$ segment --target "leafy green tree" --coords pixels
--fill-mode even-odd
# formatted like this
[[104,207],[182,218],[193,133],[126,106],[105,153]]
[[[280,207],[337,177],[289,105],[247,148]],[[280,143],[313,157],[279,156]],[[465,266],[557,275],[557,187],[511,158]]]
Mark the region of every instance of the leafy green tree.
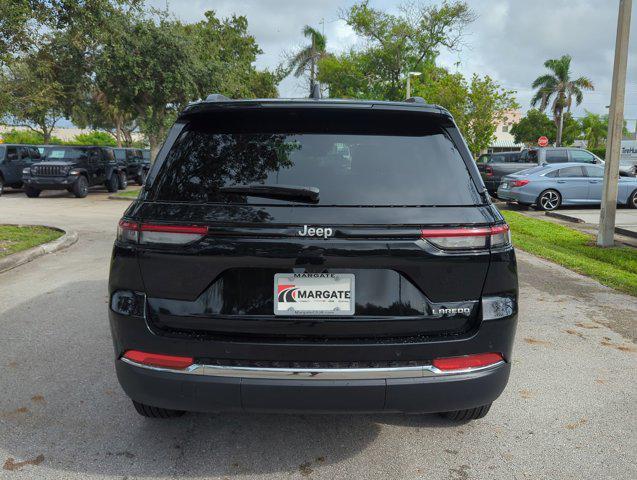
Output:
[[544,111],[550,103],[557,129],[556,143],[559,147],[562,143],[562,118],[564,111],[570,112],[573,97],[575,97],[575,102],[577,106],[583,101],[583,90],[594,90],[593,82],[586,77],[582,76],[572,80],[570,70],[571,58],[568,54],[560,58],[547,60],[543,65],[551,72],[540,76],[533,82],[532,87],[537,90],[531,101],[531,106],[539,105],[539,110]]
[[310,40],[310,44],[301,49],[291,58],[289,67],[293,70],[295,77],[307,76],[309,80],[309,90],[311,94],[317,81],[318,67],[318,62],[327,56],[326,45],[326,37],[320,32],[306,24],[302,32],[305,37]]
[[582,132],[581,123],[576,119],[573,116],[569,111],[564,114],[563,126],[562,143],[563,146],[568,146],[573,144],[575,140],[582,137]]
[[[4,143],[14,143],[21,144],[40,145],[45,144],[43,134],[29,130],[22,130],[12,129],[1,134],[3,144]],[[63,144],[62,140],[56,137],[52,136],[48,142],[52,144]]]
[[496,130],[497,123],[505,116],[506,112],[520,107],[514,99],[514,92],[504,89],[496,82],[488,76],[481,77],[475,74],[469,82],[459,73],[450,73],[442,68],[434,68],[426,74],[426,79],[416,82],[413,88],[416,95],[422,96],[429,102],[443,106],[452,114],[472,153],[476,156],[488,147],[492,141]]
[[390,100],[402,100],[405,96],[405,75],[411,71],[423,71],[434,64],[441,48],[456,50],[461,44],[464,28],[475,19],[475,15],[466,3],[461,1],[445,1],[439,6],[426,6],[411,4],[402,6],[397,16],[369,7],[368,0],[356,4],[344,12],[343,19],[365,43],[361,49],[354,49],[337,56],[327,56],[320,60],[318,79],[329,86],[330,95],[336,97],[371,98]]
[[536,109],[530,109],[524,117],[516,124],[512,126],[510,133],[514,136],[516,143],[523,143],[530,146],[537,145],[537,141],[540,136],[545,136],[549,139],[549,143],[554,143],[556,136],[556,127],[546,114]]
[[73,145],[81,145],[104,146],[116,146],[116,142],[112,135],[106,132],[100,131],[91,131],[93,132],[79,134],[75,136],[72,140],[66,143]]
[[129,11],[139,9],[143,4],[143,0],[1,0],[0,5],[0,62],[8,60],[11,56],[32,51],[37,46],[40,36],[48,31],[61,30],[71,27],[80,27],[87,34],[99,29],[110,14],[116,11]]
[[5,116],[5,124],[24,127],[42,135],[44,143],[50,143],[52,131],[58,121],[64,117],[64,105],[65,101],[64,88],[56,76],[57,60],[49,48],[41,48],[33,53],[12,62],[3,89],[9,94],[10,99]]
[[608,118],[605,114],[604,116],[587,111],[585,115],[580,121],[581,128],[585,139],[587,142],[587,148],[594,149],[604,144],[605,144],[608,128]]

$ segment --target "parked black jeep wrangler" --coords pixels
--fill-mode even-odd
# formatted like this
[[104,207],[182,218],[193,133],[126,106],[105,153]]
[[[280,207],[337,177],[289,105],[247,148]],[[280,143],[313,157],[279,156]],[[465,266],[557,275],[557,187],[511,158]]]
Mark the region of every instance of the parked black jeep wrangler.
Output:
[[141,186],[144,182],[149,171],[150,162],[144,159],[143,151],[141,149],[133,148],[115,148],[114,151],[115,157],[120,165],[124,166],[126,172],[127,178],[135,181]]
[[35,146],[11,144],[0,144],[0,195],[2,195],[5,186],[16,188],[22,188],[22,174],[23,170],[34,162],[38,162],[42,159],[39,152]]
[[127,181],[125,169],[117,163],[112,148],[106,147],[72,146],[48,146],[45,150],[45,156],[43,161],[24,168],[22,178],[26,195],[31,198],[39,196],[42,190],[58,190],[65,189],[72,193],[79,198],[87,197],[89,186],[104,185],[110,193],[127,187]]

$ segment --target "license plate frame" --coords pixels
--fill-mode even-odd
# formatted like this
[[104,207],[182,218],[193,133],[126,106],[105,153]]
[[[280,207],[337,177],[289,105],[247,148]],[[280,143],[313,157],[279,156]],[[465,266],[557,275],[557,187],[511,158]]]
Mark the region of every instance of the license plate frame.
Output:
[[[274,277],[274,314],[278,316],[353,316],[355,312],[355,275],[344,273],[277,273]],[[326,294],[330,298],[323,298]]]

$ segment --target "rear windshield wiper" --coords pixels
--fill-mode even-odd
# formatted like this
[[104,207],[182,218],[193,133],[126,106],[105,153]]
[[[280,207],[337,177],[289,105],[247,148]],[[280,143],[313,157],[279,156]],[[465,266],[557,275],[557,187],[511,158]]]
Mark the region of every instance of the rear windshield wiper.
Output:
[[242,184],[236,184],[238,185],[224,186],[219,189],[222,193],[241,194],[252,196],[277,199],[286,200],[293,200],[310,203],[319,203],[319,189],[315,187],[288,185]]

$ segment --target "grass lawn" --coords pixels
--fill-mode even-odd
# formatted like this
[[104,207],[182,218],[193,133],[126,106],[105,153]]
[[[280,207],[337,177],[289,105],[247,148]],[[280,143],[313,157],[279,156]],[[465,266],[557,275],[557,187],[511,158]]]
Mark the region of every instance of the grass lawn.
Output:
[[0,225],[0,258],[24,250],[34,247],[38,245],[52,241],[62,236],[63,232],[45,227],[39,226],[24,226]]
[[137,197],[139,193],[140,189],[128,189],[121,192],[115,194],[112,196],[124,198],[129,198],[133,199]]
[[567,227],[554,223],[529,217],[513,211],[501,211],[511,228],[514,246],[528,252],[555,262],[563,266],[580,273],[594,278],[603,284],[624,292],[637,296],[637,249],[630,247],[623,247],[601,248],[596,246],[594,237]]

